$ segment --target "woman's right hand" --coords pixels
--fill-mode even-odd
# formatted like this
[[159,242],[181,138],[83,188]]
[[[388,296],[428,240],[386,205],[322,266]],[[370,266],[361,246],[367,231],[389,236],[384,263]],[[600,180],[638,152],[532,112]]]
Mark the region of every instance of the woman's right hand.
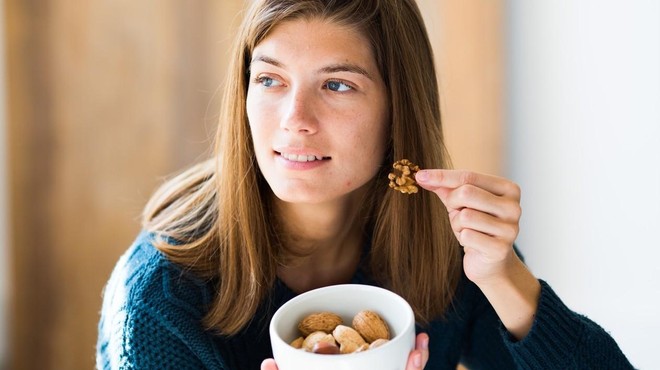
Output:
[[[429,352],[428,348],[429,338],[426,333],[421,333],[417,335],[415,349],[410,353],[407,364],[406,370],[418,370],[423,369],[427,362],[429,357]],[[267,359],[262,362],[261,366],[261,370],[278,370],[275,361],[272,359]]]

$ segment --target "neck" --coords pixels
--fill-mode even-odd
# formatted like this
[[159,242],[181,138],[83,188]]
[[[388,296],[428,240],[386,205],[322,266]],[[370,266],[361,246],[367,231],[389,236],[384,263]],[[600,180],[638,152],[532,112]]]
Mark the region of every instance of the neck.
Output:
[[287,252],[283,257],[284,263],[278,269],[278,277],[295,292],[302,292],[324,286],[349,282],[358,267],[363,245],[363,224],[361,213],[365,193],[359,191],[341,200],[320,204],[294,204],[275,199],[275,212],[280,224],[282,242]]

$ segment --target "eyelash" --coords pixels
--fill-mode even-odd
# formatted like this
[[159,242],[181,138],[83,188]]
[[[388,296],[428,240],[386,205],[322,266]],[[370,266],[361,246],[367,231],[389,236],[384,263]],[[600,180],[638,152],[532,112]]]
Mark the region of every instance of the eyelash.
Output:
[[261,85],[265,87],[272,87],[270,86],[265,86],[264,83],[265,80],[277,81],[277,80],[271,77],[262,75],[258,75],[254,80],[254,82]]
[[[347,93],[355,90],[354,86],[346,81],[338,79],[334,79],[326,81],[323,85],[323,89],[327,89],[334,92],[341,93]],[[260,84],[264,87],[269,88],[273,86],[268,86],[264,85],[264,80],[271,80],[275,82],[279,82],[278,80],[272,77],[265,75],[259,75],[254,78],[254,83]],[[333,90],[329,89],[328,85],[333,83],[339,84],[349,88],[345,91],[341,91]]]
[[337,83],[345,86],[349,89],[347,91],[343,91],[329,90],[331,91],[341,93],[347,93],[356,89],[348,82],[341,80],[330,80],[326,82],[325,82],[323,86],[324,89],[328,89],[328,85],[331,83]]

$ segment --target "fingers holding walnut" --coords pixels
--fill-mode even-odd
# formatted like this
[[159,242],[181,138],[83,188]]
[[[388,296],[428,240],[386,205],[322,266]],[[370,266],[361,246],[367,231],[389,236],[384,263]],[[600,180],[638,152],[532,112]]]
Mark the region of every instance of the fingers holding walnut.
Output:
[[407,194],[413,194],[418,192],[418,188],[414,179],[414,175],[420,170],[419,166],[406,159],[402,159],[393,163],[393,171],[388,175],[389,183],[389,187],[402,193]]

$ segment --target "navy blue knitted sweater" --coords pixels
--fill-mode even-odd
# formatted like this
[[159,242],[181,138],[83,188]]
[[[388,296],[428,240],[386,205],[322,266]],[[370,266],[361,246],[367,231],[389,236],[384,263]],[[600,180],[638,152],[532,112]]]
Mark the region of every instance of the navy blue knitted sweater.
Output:
[[[231,337],[214,335],[204,330],[200,322],[213,294],[211,287],[173,264],[153,246],[149,235],[143,232],[118,262],[105,289],[98,336],[96,359],[97,369],[199,369],[258,370],[262,360],[272,356],[268,332],[269,319],[278,307],[296,295],[281,282],[277,281],[267,302],[263,304],[253,321],[238,334]],[[632,367],[615,342],[603,329],[590,320],[568,309],[545,282],[541,281],[542,288],[537,317],[530,332],[522,341],[514,341],[503,328],[494,311],[478,288],[464,277],[459,286],[453,306],[444,319],[432,322],[430,326],[423,328],[430,336],[430,358],[425,369],[455,369],[460,361],[470,369],[631,369]],[[369,279],[359,270],[350,283],[371,284]]]

